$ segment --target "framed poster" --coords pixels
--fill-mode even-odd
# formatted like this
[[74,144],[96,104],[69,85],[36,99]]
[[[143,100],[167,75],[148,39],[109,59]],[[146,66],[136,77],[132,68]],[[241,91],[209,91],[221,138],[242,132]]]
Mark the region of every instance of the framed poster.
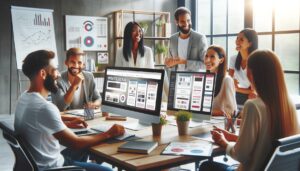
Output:
[[80,16],[66,15],[66,50],[70,49],[68,48],[76,47],[80,48],[85,51],[107,51],[108,47],[107,46],[107,19],[108,18],[104,17]]

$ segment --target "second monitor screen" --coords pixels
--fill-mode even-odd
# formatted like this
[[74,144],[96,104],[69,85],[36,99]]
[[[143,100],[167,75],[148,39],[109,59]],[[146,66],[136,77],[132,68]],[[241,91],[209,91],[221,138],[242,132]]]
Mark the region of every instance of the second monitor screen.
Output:
[[186,110],[191,111],[194,113],[204,113],[211,114],[213,95],[214,89],[215,75],[210,73],[200,72],[171,72],[170,79],[168,102],[168,110]]

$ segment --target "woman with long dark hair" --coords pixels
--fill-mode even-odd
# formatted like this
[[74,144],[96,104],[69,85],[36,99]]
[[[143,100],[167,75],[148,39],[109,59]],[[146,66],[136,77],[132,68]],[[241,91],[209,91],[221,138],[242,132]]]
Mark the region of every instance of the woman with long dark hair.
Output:
[[[263,169],[264,165],[272,151],[272,144],[275,140],[289,136],[299,134],[299,126],[295,106],[289,98],[282,68],[278,57],[272,52],[268,50],[258,50],[250,54],[247,65],[247,75],[252,87],[257,91],[257,98],[247,100],[242,111],[242,120],[238,138],[236,135],[215,127],[213,131],[211,131],[213,140],[219,145],[227,151],[225,152],[240,163],[237,170],[242,171],[255,171]],[[215,162],[206,162],[201,165],[200,170],[204,171],[215,170],[213,171],[224,170],[234,170],[226,165],[214,163]],[[227,143],[229,141],[236,141],[235,145]]]
[[144,46],[143,36],[143,32],[142,29],[138,23],[134,22],[129,22],[125,27],[124,32],[123,43],[123,47],[117,50],[115,66],[128,67],[149,68],[154,68],[154,61],[153,54],[151,48]]
[[226,55],[224,50],[222,47],[215,45],[211,45],[207,50],[205,55],[204,62],[206,69],[212,73],[216,73],[216,80],[214,98],[213,102],[212,115],[215,116],[222,116],[224,115],[229,116],[233,115],[237,108],[235,96],[235,91],[234,82],[232,78],[227,74],[227,68]]
[[229,75],[234,78],[236,90],[236,99],[238,104],[243,106],[245,102],[248,98],[255,97],[255,94],[253,90],[250,86],[250,83],[246,75],[247,69],[247,61],[249,56],[252,52],[258,48],[258,37],[256,31],[252,29],[248,28],[246,28],[239,33],[236,40],[236,49],[238,52],[237,56],[232,56],[230,60],[229,67]]

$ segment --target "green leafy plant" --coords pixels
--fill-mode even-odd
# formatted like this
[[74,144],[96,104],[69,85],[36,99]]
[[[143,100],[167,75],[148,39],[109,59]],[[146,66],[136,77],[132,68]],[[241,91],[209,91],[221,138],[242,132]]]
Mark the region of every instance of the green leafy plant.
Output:
[[148,27],[148,25],[146,21],[142,21],[140,22],[139,23],[140,27],[143,29],[144,35],[147,31]]
[[103,70],[103,64],[99,63],[97,63],[95,64],[96,68],[96,71],[100,71]]
[[103,65],[100,63],[96,63],[95,66],[97,67],[101,67]]
[[160,122],[158,122],[162,125],[166,125],[168,121],[167,122],[166,115],[160,115]]
[[158,54],[162,54],[166,55],[168,51],[168,47],[160,43],[157,43],[155,46],[155,52]]
[[180,122],[189,121],[191,119],[192,115],[192,113],[187,111],[179,110],[181,111],[179,111],[175,113],[175,117],[177,121],[182,121]]
[[156,25],[158,27],[162,27],[162,25],[166,23],[164,19],[164,18],[157,20]]

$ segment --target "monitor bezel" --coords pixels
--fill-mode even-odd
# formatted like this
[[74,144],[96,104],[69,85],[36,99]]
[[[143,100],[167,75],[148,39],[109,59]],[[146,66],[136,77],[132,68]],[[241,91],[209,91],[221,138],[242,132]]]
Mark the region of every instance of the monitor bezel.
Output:
[[[107,67],[105,70],[102,99],[102,107],[103,109],[109,111],[107,112],[118,111],[120,112],[117,114],[124,115],[138,119],[151,118],[146,116],[142,117],[138,117],[137,115],[141,113],[146,115],[158,117],[158,121],[159,119],[161,106],[162,96],[163,87],[164,75],[164,70],[160,69],[137,68],[124,67]],[[149,110],[145,109],[140,109],[136,107],[124,106],[119,105],[112,102],[105,101],[105,97],[107,85],[107,79],[108,79],[107,75],[107,71],[111,69],[113,70],[128,71],[146,72],[153,73],[157,73],[161,74],[161,78],[158,82],[157,97],[155,109],[154,111]],[[157,123],[157,118],[153,120],[153,123]],[[122,110],[117,110],[119,109],[124,109]]]

